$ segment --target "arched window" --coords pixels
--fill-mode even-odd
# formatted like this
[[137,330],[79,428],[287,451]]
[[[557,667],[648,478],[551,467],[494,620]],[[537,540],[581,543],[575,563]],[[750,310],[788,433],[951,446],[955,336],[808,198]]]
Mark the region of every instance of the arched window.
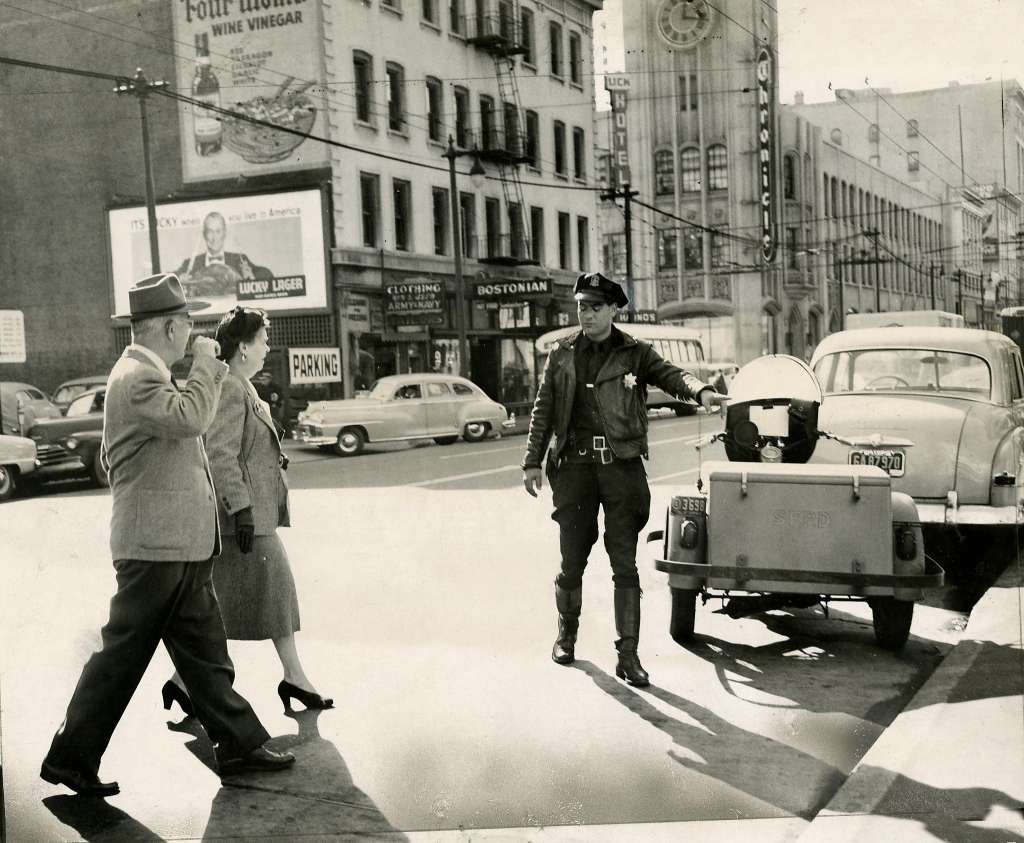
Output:
[[657,195],[674,194],[674,179],[673,154],[671,150],[660,150],[655,153],[655,191]]
[[797,187],[796,160],[794,156],[786,154],[783,159],[783,193],[785,198],[790,199],[795,199]]
[[728,189],[728,172],[726,146],[719,144],[715,144],[708,147],[707,153],[709,190]]
[[692,147],[681,151],[681,188],[683,192],[699,192],[701,184],[701,157],[698,149]]
[[775,314],[768,310],[763,310],[761,316],[761,354],[773,354],[777,352],[776,329],[776,318]]

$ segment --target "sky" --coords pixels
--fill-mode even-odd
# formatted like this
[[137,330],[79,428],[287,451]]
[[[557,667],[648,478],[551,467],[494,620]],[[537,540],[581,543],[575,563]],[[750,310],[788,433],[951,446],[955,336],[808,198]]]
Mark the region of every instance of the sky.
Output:
[[[774,3],[779,15],[779,97],[784,104],[793,102],[794,91],[803,90],[806,103],[834,100],[834,88],[890,88],[897,92],[946,86],[952,80],[966,83],[1013,77],[1024,84],[1024,0],[763,0]],[[605,10],[594,15],[596,72],[624,70],[622,35],[623,6],[640,0],[605,0]],[[602,79],[597,78],[598,108],[607,108]],[[720,20],[719,25],[734,26],[727,20]]]

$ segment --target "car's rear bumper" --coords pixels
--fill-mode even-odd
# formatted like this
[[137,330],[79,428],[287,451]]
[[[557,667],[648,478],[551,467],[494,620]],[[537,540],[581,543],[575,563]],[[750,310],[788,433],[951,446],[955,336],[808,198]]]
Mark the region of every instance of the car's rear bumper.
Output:
[[1004,526],[1009,527],[1024,524],[1024,513],[1017,506],[957,505],[954,500],[943,503],[923,503],[915,500],[915,503],[921,523],[929,525],[960,526]]
[[512,419],[507,419],[500,422],[500,426],[504,429],[509,430],[514,429],[516,425],[516,421]]

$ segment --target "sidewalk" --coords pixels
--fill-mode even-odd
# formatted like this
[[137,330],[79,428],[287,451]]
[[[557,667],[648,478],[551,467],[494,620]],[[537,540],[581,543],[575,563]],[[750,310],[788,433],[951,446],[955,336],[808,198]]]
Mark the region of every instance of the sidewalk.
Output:
[[[1024,649],[1021,642],[1024,619],[1024,560],[1019,556],[973,608],[964,636],[902,712],[863,757],[849,778],[799,838],[799,843],[831,843],[886,839],[905,841],[1024,841]],[[943,747],[936,765],[936,746]]]

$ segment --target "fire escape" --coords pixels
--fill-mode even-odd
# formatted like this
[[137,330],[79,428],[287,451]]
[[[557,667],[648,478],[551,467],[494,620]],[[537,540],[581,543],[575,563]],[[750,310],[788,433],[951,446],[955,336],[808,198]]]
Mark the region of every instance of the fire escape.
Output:
[[475,0],[476,13],[466,18],[466,34],[468,42],[492,56],[494,62],[500,105],[490,112],[481,107],[481,126],[477,147],[480,159],[493,164],[498,168],[508,220],[508,230],[497,233],[488,230],[479,250],[479,263],[507,266],[535,265],[539,262],[533,259],[524,195],[518,169],[520,164],[530,162],[537,151],[528,148],[516,72],[516,56],[528,51],[521,38],[518,0]]

